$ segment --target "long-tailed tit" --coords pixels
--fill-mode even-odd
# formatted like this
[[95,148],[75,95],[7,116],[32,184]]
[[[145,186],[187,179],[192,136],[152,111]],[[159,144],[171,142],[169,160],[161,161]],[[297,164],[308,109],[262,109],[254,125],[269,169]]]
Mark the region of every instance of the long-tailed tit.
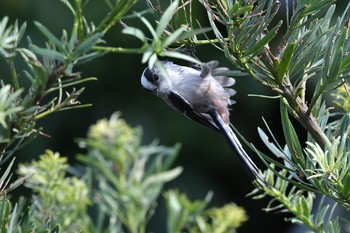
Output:
[[168,74],[166,78],[161,71],[156,67],[151,69],[146,68],[141,77],[141,83],[143,88],[153,93],[163,99],[168,105],[182,113],[189,118],[201,124],[219,131],[223,134],[228,141],[231,147],[238,153],[240,160],[254,179],[258,179],[266,183],[258,171],[257,167],[244,150],[241,144],[229,125],[229,105],[235,103],[230,99],[236,92],[230,87],[235,83],[235,79],[218,74],[229,70],[223,67],[218,67],[218,61],[213,61],[202,64],[200,70],[189,67],[177,65],[169,61],[161,62]]

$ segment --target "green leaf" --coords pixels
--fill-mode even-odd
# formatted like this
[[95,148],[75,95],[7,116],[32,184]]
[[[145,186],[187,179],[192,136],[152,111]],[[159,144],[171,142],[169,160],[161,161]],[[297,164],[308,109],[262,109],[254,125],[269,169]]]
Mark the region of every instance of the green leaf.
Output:
[[2,38],[5,34],[6,26],[9,19],[9,18],[10,17],[7,16],[3,17],[3,18],[0,23],[0,34]]
[[155,64],[158,59],[157,54],[153,53],[148,60],[148,66],[151,68],[153,68]]
[[[76,58],[76,63],[74,64],[82,64],[90,61],[98,57],[103,55],[104,53],[97,51],[95,52],[93,52],[85,54]],[[68,71],[68,68],[67,69]]]
[[280,62],[277,67],[277,71],[279,80],[282,84],[283,79],[285,75],[288,70],[292,56],[293,56],[294,50],[296,43],[297,42],[293,42],[288,45],[283,54]]
[[2,201],[1,200],[0,207],[0,228],[1,232],[9,232],[7,231],[8,223],[8,219],[11,215],[11,202],[7,199]]
[[283,160],[284,160],[288,159],[284,152],[279,149],[274,143],[270,142],[268,137],[264,131],[260,128],[258,126],[258,133],[261,139],[265,145],[275,156],[279,158],[283,158]]
[[74,8],[68,0],[60,0],[65,6],[66,4],[66,7],[70,10],[73,15],[76,15],[76,10],[75,12]]
[[341,47],[339,48],[338,48],[334,55],[334,56],[330,65],[329,71],[327,76],[332,80],[338,79],[337,78],[339,74],[343,58],[343,48]]
[[178,40],[179,36],[186,30],[187,26],[182,26],[176,30],[166,38],[165,39],[162,44],[162,47],[165,48],[166,48],[173,43]]
[[40,48],[36,46],[32,45],[31,48],[33,51],[35,53],[44,57],[53,58],[51,59],[57,60],[62,62],[66,60],[64,59],[67,59],[67,57],[63,54],[57,51],[51,49],[41,48]]
[[[148,61],[149,61],[150,57],[154,54],[152,50],[148,49],[150,50],[145,51],[143,54],[141,62],[142,63],[144,64],[145,63]],[[150,68],[152,68],[151,66]]]
[[254,45],[244,53],[244,57],[253,56],[261,52],[262,49],[276,36],[277,32],[277,31],[280,27],[282,23],[282,21],[278,21],[280,22],[274,27],[265,35]]
[[0,186],[1,190],[5,190],[8,183],[12,175],[10,174],[15,158],[13,158],[10,163],[7,167],[3,175],[1,176],[0,181]]
[[43,25],[39,22],[35,21],[34,23],[36,26],[49,40],[51,42],[58,48],[63,52],[67,53],[65,46],[64,48],[64,44],[53,34]]
[[311,209],[309,208],[309,204],[307,200],[304,196],[301,196],[299,200],[299,205],[301,205],[302,211],[302,215],[306,217],[307,218],[309,218],[311,214]]
[[348,56],[343,59],[342,58],[342,62],[341,66],[340,71],[344,71],[350,64],[350,55]]
[[234,1],[236,2],[229,8],[228,12],[228,16],[230,16],[232,18],[231,16],[236,16],[237,14],[238,9],[239,11],[240,5],[238,1]]
[[16,222],[15,221],[17,217],[17,209],[18,207],[17,202],[14,207],[10,216],[9,222],[7,227],[8,227],[7,231],[5,232],[14,232],[14,229],[18,226],[15,226]]
[[75,54],[83,54],[89,51],[100,39],[103,34],[104,33],[95,33],[88,37],[79,44],[75,51]]
[[26,22],[22,24],[19,30],[18,42],[17,42],[18,44],[20,40],[21,42],[21,38],[22,39],[25,32],[27,26]]
[[166,10],[163,14],[156,29],[156,33],[159,39],[164,32],[172,18],[178,6],[179,2],[179,0],[176,0],[172,2],[172,3]]
[[143,189],[145,189],[149,188],[150,185],[157,184],[159,183],[160,184],[171,181],[172,180],[179,176],[183,170],[182,167],[177,167],[175,168],[170,170],[157,173],[154,174],[148,177],[143,181],[142,185]]
[[342,195],[345,197],[350,197],[350,173],[347,174],[347,176],[346,174],[342,180],[343,187],[342,190]]
[[236,13],[237,16],[244,15],[246,14],[253,9],[253,5],[246,5],[248,6],[240,7]]
[[173,58],[185,60],[196,64],[202,64],[201,62],[197,60],[197,59],[185,54],[179,52],[171,51],[165,51],[160,54],[162,56],[171,57]]
[[159,37],[156,32],[153,28],[149,21],[144,17],[141,14],[137,13],[136,14],[145,25],[148,29],[152,35],[154,41],[155,40],[159,40],[160,35]]
[[147,42],[147,39],[143,32],[139,29],[134,27],[127,27],[122,30],[122,33],[126,34],[131,35],[137,38],[141,41],[145,43]]
[[283,99],[281,99],[280,102],[280,110],[282,125],[283,133],[289,150],[292,156],[294,162],[295,160],[300,167],[305,168],[305,162],[304,160],[302,148],[299,141],[298,135],[297,135],[293,126],[290,120],[289,121],[288,110],[286,104],[285,104]]
[[191,29],[184,32],[178,37],[178,41],[179,41],[190,38],[190,37],[200,34],[213,30],[212,29],[211,27],[206,27],[208,28],[201,28]]

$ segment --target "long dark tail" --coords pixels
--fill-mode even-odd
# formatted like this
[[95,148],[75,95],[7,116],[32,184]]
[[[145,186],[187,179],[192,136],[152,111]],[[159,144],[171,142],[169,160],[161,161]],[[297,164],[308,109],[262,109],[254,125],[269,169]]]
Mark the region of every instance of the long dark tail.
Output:
[[239,160],[241,164],[245,169],[252,177],[254,180],[258,179],[266,185],[267,185],[267,183],[263,177],[259,174],[258,168],[245,151],[237,137],[230,127],[225,123],[216,111],[210,114],[213,120],[227,140],[231,147],[239,156]]

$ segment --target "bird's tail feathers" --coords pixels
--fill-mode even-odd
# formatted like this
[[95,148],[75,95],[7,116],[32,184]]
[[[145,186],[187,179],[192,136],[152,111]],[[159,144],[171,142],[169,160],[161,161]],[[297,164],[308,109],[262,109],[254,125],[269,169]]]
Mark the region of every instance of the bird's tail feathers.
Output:
[[226,138],[230,145],[233,150],[238,153],[240,162],[250,175],[252,175],[254,179],[258,179],[264,183],[264,184],[268,184],[265,180],[261,175],[258,168],[243,148],[239,140],[229,125],[225,124],[223,120],[221,118],[218,113],[216,113],[214,118],[212,115],[212,117],[214,121]]

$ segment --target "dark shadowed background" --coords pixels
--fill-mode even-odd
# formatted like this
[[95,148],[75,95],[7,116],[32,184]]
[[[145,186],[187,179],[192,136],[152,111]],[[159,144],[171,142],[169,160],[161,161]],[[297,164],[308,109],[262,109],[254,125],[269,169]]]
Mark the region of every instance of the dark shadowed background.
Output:
[[[143,143],[147,144],[158,138],[161,144],[169,146],[181,141],[182,147],[176,163],[184,168],[183,174],[173,182],[168,183],[164,189],[177,188],[188,195],[191,200],[205,197],[209,190],[215,191],[211,206],[221,206],[229,202],[233,202],[245,208],[249,216],[249,220],[238,232],[268,232],[275,233],[288,231],[290,225],[284,221],[287,215],[271,213],[267,214],[261,209],[267,205],[268,199],[256,201],[246,196],[253,188],[249,178],[242,168],[238,166],[236,158],[223,137],[217,133],[187,119],[167,106],[159,99],[142,90],[140,86],[140,76],[146,65],[141,63],[141,55],[109,54],[78,68],[84,77],[97,77],[98,81],[86,84],[86,91],[79,100],[83,103],[92,103],[93,107],[57,113],[39,122],[45,133],[51,135],[51,138],[40,137],[30,145],[24,148],[16,155],[21,162],[36,158],[48,148],[70,158],[74,163],[74,155],[80,151],[74,139],[85,136],[89,126],[101,118],[109,118],[114,111],[121,111],[123,117],[131,126],[143,126],[144,138]],[[238,102],[232,108],[231,122],[250,141],[264,151],[264,147],[257,133],[257,126],[263,127],[262,116],[266,119],[282,144],[283,142],[279,116],[279,101],[263,99],[255,97],[248,97],[248,94],[260,94],[273,95],[268,90],[260,87],[248,77],[237,78],[236,86],[237,94],[234,99]],[[12,24],[17,18],[19,23],[28,22],[27,33],[36,44],[43,44],[44,38],[34,25],[32,21],[40,21],[57,35],[61,35],[63,29],[70,31],[72,17],[69,11],[57,0],[0,0],[0,17],[9,16]],[[129,36],[121,34],[121,26],[117,25],[106,36],[107,45],[113,46],[134,47],[140,46],[139,42]],[[219,60],[221,64],[232,68],[221,54],[211,46],[203,46],[196,49],[196,54],[200,60],[205,61],[214,59]],[[162,200],[160,200],[157,214],[150,220],[149,231],[156,232],[165,232],[165,212]],[[106,12],[106,7],[103,1],[90,1],[85,10],[88,19],[97,22],[102,17],[101,12]],[[4,78],[9,73],[4,67],[4,61],[0,59],[0,78]],[[140,1],[133,10],[138,11],[146,8],[144,1]],[[129,25],[140,27],[140,20],[124,21]],[[259,163],[253,152],[249,151],[255,161]],[[205,15],[199,16],[201,21],[205,21]],[[25,39],[23,45],[28,46]],[[152,15],[148,18],[153,22]]]

